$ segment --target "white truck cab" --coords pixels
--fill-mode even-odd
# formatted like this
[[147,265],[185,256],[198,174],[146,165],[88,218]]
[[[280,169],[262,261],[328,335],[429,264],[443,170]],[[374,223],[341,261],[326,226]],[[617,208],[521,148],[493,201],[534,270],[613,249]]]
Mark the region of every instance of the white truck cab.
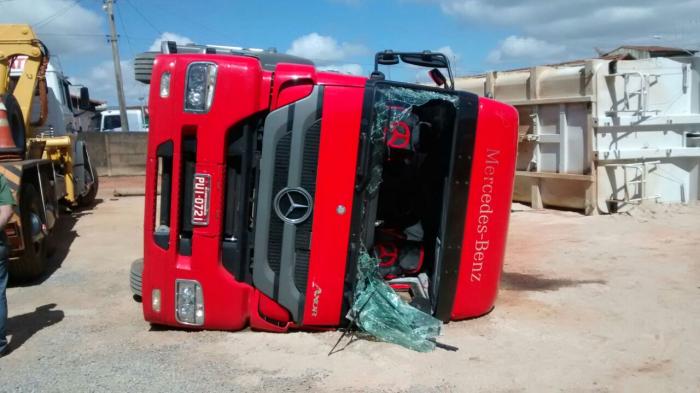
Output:
[[[48,117],[44,126],[38,128],[38,132],[49,132],[53,131],[53,135],[63,135],[75,132],[74,115],[79,109],[73,108],[70,96],[69,82],[62,72],[56,66],[49,62],[46,74],[47,87],[48,91]],[[33,105],[32,118],[38,118],[39,105]],[[38,96],[34,98],[38,101]]]
[[[148,112],[140,107],[138,108],[127,108],[127,119],[129,127],[129,131],[134,132],[148,132]],[[100,132],[122,132],[120,112],[119,109],[107,109],[101,112],[100,128]]]
[[[70,83],[62,72],[58,64],[51,60],[48,65],[46,74],[48,109],[47,118],[44,125],[35,128],[35,132],[38,136],[43,133],[50,134],[57,136],[70,134],[76,131],[74,120],[75,114],[80,110],[73,107],[70,96]],[[23,71],[26,57],[19,56],[12,61],[10,77],[19,77]],[[35,94],[31,114],[31,118],[33,121],[39,118],[40,108],[39,97]]]

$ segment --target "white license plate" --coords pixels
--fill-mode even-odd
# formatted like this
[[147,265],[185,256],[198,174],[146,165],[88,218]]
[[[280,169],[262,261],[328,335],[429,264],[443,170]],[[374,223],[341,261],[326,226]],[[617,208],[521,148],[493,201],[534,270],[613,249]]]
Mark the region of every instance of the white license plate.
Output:
[[193,182],[192,218],[191,219],[192,225],[203,226],[208,225],[209,221],[209,200],[211,185],[211,176],[208,174],[196,173],[195,172]]

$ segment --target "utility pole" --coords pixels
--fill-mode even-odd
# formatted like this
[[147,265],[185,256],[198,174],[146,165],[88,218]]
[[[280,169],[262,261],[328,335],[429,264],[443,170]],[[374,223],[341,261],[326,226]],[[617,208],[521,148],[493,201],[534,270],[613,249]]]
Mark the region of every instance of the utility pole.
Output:
[[115,0],[104,0],[103,9],[107,12],[110,29],[110,36],[108,40],[110,41],[112,49],[113,59],[118,98],[120,111],[121,127],[123,132],[128,132],[129,130],[124,93],[120,61],[118,44],[114,18],[113,8]]

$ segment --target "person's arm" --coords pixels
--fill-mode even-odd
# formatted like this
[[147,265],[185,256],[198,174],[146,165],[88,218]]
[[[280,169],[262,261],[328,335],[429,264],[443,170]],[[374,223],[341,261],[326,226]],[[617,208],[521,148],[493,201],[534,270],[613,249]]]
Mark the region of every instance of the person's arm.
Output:
[[7,224],[13,213],[12,205],[0,205],[0,231],[4,230],[4,229]]
[[4,176],[0,173],[0,231],[4,230],[5,227],[13,214],[13,206],[15,202],[14,198]]

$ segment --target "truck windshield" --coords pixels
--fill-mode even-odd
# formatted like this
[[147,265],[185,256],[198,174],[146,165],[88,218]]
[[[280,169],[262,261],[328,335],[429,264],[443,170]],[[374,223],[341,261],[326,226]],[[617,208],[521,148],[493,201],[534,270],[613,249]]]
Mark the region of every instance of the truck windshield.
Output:
[[120,115],[116,114],[118,115],[108,115],[104,116],[103,121],[103,131],[114,130],[120,128],[121,128],[121,124]]
[[[367,192],[356,210],[363,214],[359,249],[371,250],[373,254],[387,260],[380,265],[380,274],[384,277],[397,277],[406,272],[425,273],[427,299],[422,302],[424,312],[438,315],[438,306],[452,302],[439,303],[440,292],[448,286],[439,282],[459,264],[459,257],[447,253],[443,245],[448,235],[461,239],[460,226],[451,223],[465,215],[466,196],[455,191],[454,185],[466,180],[453,169],[456,155],[468,156],[468,144],[455,145],[459,133],[466,132],[458,120],[461,111],[466,110],[460,94],[444,90],[400,84],[392,81],[375,82],[370,111],[363,112],[367,125],[364,129],[368,143],[367,168],[358,184]],[[402,266],[392,262],[386,250],[396,250],[399,244],[405,256],[411,255],[412,265]]]

